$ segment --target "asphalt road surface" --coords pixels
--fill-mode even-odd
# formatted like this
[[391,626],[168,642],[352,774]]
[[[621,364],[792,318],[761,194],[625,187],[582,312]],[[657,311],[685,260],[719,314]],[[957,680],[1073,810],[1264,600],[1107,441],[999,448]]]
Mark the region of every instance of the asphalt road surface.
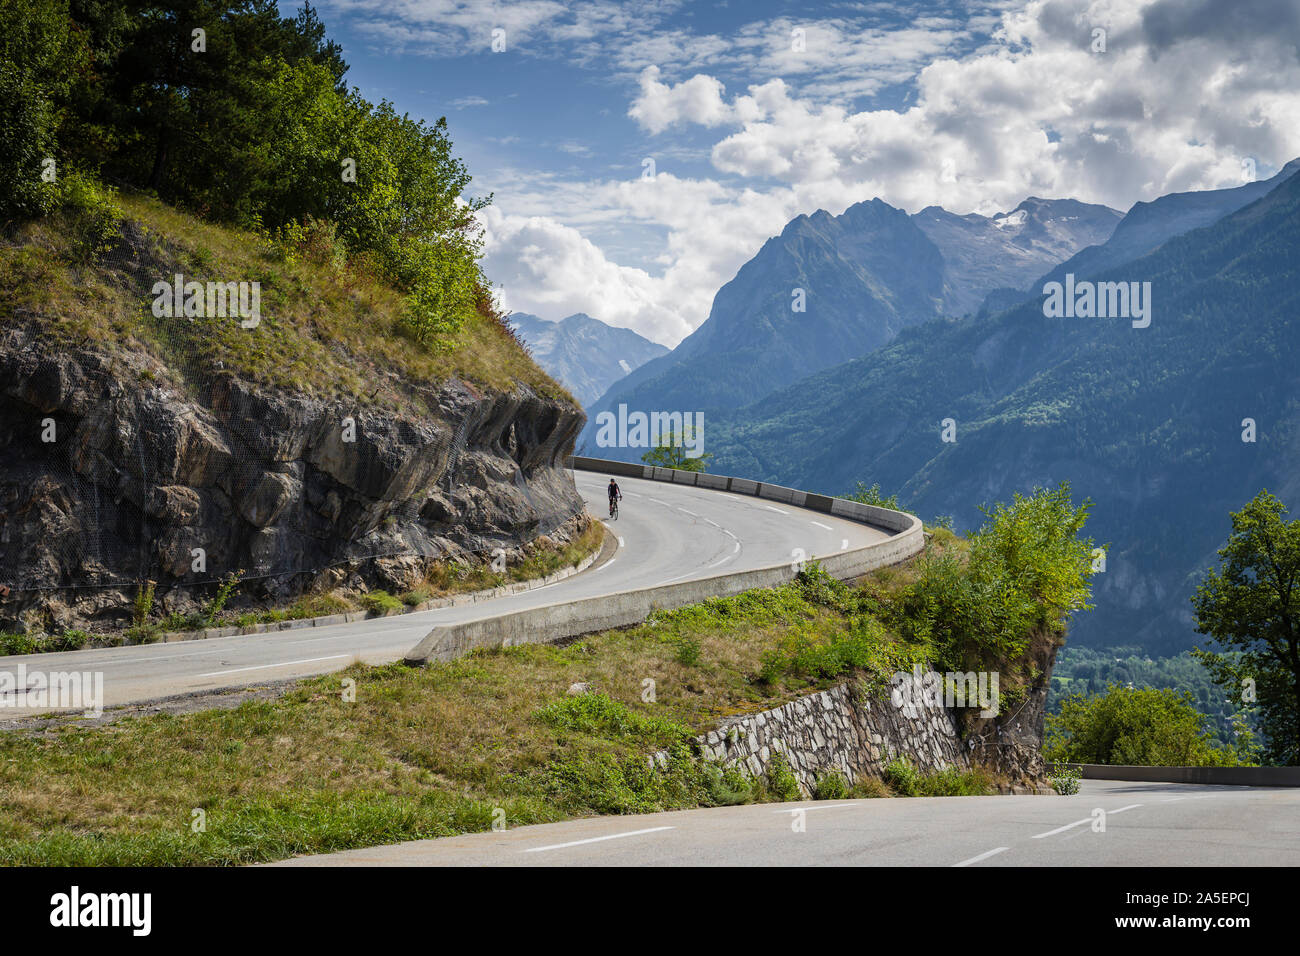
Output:
[[[744,495],[630,478],[619,481],[625,495],[618,520],[608,523],[620,542],[612,557],[564,581],[486,602],[336,625],[182,642],[0,658],[0,672],[15,674],[21,664],[31,673],[53,671],[103,672],[104,707],[150,701],[169,696],[329,673],[359,662],[374,664],[397,662],[435,626],[496,616],[507,612],[668,583],[764,567],[790,560],[796,547],[812,558],[886,539],[890,533],[838,517]],[[605,491],[608,475],[575,471],[575,481],[593,516],[604,517],[608,512]],[[31,715],[33,710],[0,705],[0,720]]]
[[1077,796],[1013,796],[881,799],[753,805],[630,816],[601,817],[298,858],[273,865],[346,866],[779,866],[1300,866],[1300,788],[1224,787],[1086,780]]

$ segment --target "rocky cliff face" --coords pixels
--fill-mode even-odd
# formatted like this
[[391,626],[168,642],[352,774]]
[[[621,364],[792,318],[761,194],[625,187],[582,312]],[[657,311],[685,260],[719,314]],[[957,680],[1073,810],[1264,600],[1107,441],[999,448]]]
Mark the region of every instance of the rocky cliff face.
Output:
[[272,599],[290,597],[311,584],[357,576],[373,586],[399,588],[417,576],[423,563],[501,547],[510,550],[566,524],[583,506],[563,463],[584,420],[579,408],[539,396],[521,384],[511,393],[484,392],[463,381],[449,380],[422,397],[433,414],[416,418],[256,386],[221,372],[195,385],[144,352],[123,354],[91,346],[53,348],[32,328],[18,324],[0,333],[0,627],[20,626],[34,617],[62,625],[124,619],[140,581],[153,580],[179,610],[232,573],[246,580],[245,593]]

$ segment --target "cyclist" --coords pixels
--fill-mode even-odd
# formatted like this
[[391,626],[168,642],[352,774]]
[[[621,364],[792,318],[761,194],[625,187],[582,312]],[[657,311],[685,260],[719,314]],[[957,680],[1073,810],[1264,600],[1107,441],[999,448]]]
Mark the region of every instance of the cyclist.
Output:
[[609,502],[609,512],[611,518],[617,518],[618,502],[623,497],[620,489],[615,480],[611,477],[607,490]]

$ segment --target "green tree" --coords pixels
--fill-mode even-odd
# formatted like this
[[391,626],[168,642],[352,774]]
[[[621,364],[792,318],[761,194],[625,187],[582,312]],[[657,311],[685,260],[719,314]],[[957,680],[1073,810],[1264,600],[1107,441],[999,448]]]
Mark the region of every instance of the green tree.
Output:
[[884,495],[878,482],[868,487],[863,481],[857,481],[855,492],[843,496],[845,499],[893,510],[901,511],[905,510],[899,501],[898,494]]
[[1076,695],[1063,700],[1059,714],[1046,716],[1044,758],[1057,761],[1135,766],[1236,766],[1241,762],[1238,752],[1216,746],[1206,726],[1207,718],[1193,707],[1190,695],[1170,689],[1131,688],[1111,683],[1103,693],[1088,697]]
[[11,217],[30,218],[47,212],[58,202],[55,184],[43,177],[49,159],[56,161],[52,171],[56,177],[63,171],[63,158],[57,147],[57,135],[74,76],[84,63],[87,53],[80,37],[73,28],[66,0],[0,0],[0,213],[0,220]]
[[691,425],[684,425],[680,441],[675,434],[674,430],[671,426],[666,435],[657,435],[654,447],[642,455],[642,462],[656,466],[694,472],[706,472],[708,460],[714,456],[710,453],[703,453],[693,457],[688,454],[688,446],[693,443],[693,431]]
[[[1231,514],[1232,531],[1225,546],[1218,551],[1221,567],[1207,571],[1193,598],[1198,631],[1214,639],[1195,653],[1233,700],[1249,705],[1257,698],[1261,731],[1266,740],[1265,760],[1288,765],[1300,764],[1300,520],[1286,521],[1287,510],[1280,500],[1263,489],[1240,511]],[[1215,642],[1230,653],[1213,650]]]

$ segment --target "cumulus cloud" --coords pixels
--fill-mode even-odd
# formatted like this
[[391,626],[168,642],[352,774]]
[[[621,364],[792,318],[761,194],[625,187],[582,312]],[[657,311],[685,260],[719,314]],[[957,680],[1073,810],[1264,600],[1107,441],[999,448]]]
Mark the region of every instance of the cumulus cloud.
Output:
[[[608,179],[610,172],[567,179],[539,169],[495,171],[496,205],[484,215],[488,231],[486,270],[505,289],[508,306],[556,318],[580,310],[672,345],[704,320],[715,291],[791,217],[823,208],[833,213],[874,196],[912,212],[935,203],[959,213],[1005,211],[1029,195],[1078,198],[1122,209],[1167,192],[1237,185],[1252,160],[1262,175],[1300,154],[1300,4],[1288,0],[990,0],[966,4],[929,4],[940,12],[900,20],[898,4],[859,4],[838,17],[792,16],[743,22],[730,31],[696,32],[689,18],[672,17],[675,4],[597,2],[412,0],[335,0],[363,20],[374,39],[440,53],[487,42],[492,26],[503,26],[515,51],[568,59],[628,85],[628,114],[637,129],[636,157],[702,151],[709,159],[688,178],[661,173],[652,181]],[[628,229],[652,252],[626,261]],[[572,151],[583,130],[558,132],[559,149]]]
[[[1274,167],[1300,153],[1300,66],[1293,32],[1274,32],[1268,16],[1277,0],[1248,0],[1257,9],[1254,29],[1222,31],[1204,3],[1161,0],[1145,5],[1107,0],[1035,0],[1003,17],[992,45],[967,57],[935,59],[917,73],[915,105],[903,110],[847,111],[844,106],[793,93],[784,81],[774,79],[727,100],[707,75],[697,75],[674,86],[647,71],[630,114],[652,133],[679,122],[737,127],[714,145],[711,159],[718,172],[739,177],[777,179],[796,189],[838,193],[841,207],[874,195],[910,210],[936,203],[958,212],[1003,210],[1031,193],[1079,198],[1123,208],[1163,192],[1239,184],[1245,158]],[[1094,30],[1104,30],[1104,51],[1096,45]]]

